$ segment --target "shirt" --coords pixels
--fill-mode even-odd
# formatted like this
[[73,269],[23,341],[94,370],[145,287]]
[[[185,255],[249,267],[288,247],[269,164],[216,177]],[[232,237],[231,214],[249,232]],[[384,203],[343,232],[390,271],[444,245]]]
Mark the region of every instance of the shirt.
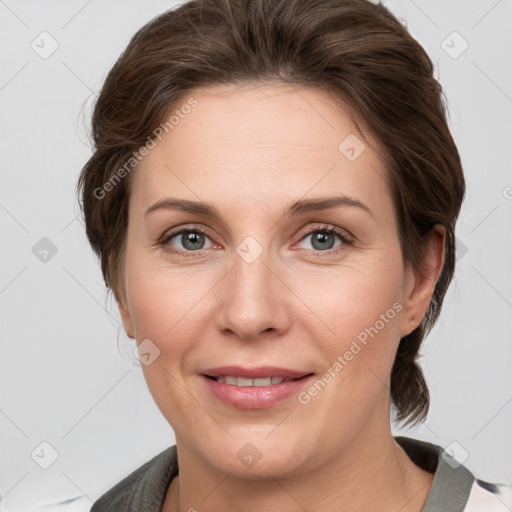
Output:
[[[510,512],[512,508],[512,485],[504,484],[493,484],[476,478],[464,465],[460,464],[439,446],[431,443],[403,436],[395,436],[395,440],[404,450],[412,461],[421,468],[434,474],[433,484],[421,512]],[[176,444],[156,456],[137,469],[109,490],[94,503],[90,512],[161,512],[167,490],[172,480],[179,473]]]

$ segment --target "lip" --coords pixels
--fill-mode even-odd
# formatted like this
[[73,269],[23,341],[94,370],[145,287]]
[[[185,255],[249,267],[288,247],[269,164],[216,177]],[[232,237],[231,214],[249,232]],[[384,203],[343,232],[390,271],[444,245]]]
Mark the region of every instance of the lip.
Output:
[[[297,393],[314,378],[314,374],[287,369],[272,367],[262,367],[250,369],[232,366],[212,369],[205,371],[200,377],[213,395],[227,405],[240,409],[247,409],[251,410],[269,408],[289,398]],[[296,380],[268,386],[241,387],[220,382],[208,377],[208,375],[213,377],[222,376],[237,376],[249,378],[263,378],[277,376],[296,379]]]

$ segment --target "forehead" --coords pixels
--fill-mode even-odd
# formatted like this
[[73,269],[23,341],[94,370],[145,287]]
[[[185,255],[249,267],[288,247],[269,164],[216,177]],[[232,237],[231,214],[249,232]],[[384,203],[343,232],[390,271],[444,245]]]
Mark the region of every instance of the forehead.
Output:
[[172,128],[163,134],[139,165],[133,177],[132,198],[140,207],[147,207],[167,194],[193,200],[200,200],[227,205],[236,203],[240,206],[260,199],[264,205],[293,201],[300,197],[341,193],[358,197],[366,202],[379,203],[388,192],[386,173],[378,151],[378,145],[368,133],[362,134],[340,102],[324,91],[284,84],[238,86],[216,85],[190,91],[174,103],[164,119],[173,118]]

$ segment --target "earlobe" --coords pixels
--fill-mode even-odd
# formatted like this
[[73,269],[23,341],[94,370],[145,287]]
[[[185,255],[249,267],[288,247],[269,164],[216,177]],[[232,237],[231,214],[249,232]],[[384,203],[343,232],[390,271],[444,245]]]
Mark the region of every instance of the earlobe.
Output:
[[422,271],[418,273],[414,273],[410,267],[407,267],[404,280],[404,300],[400,336],[403,337],[409,334],[416,329],[423,319],[427,311],[438,279],[444,265],[445,258],[444,253],[446,230],[442,225],[437,225],[433,228]]

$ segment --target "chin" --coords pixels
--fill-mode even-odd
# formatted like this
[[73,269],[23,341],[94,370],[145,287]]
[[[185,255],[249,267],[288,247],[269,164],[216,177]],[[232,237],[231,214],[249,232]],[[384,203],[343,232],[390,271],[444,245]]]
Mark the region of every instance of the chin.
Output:
[[[218,471],[229,474],[233,477],[248,480],[266,480],[274,478],[284,478],[293,473],[304,472],[311,461],[304,444],[300,438],[283,431],[282,435],[277,436],[275,432],[269,436],[270,429],[266,428],[264,434],[254,435],[237,435],[224,444],[218,441],[209,443],[203,452],[203,456],[211,466],[215,467]],[[211,449],[212,444],[216,445],[216,449]]]

